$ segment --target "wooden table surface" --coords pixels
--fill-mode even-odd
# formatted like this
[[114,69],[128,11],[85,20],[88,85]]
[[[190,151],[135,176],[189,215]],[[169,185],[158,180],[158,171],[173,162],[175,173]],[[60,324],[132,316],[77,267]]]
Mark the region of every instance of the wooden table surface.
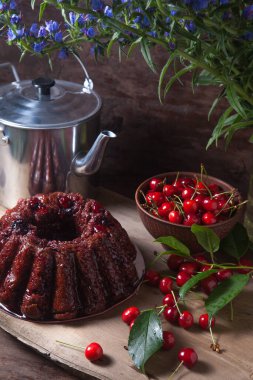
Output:
[[[4,331],[0,329],[0,363],[0,379],[21,380],[35,380],[54,379],[73,380],[81,377],[87,379],[94,378],[112,380],[145,379],[145,377],[135,370],[129,357],[123,347],[127,344],[128,334],[128,328],[120,320],[120,313],[126,307],[134,304],[142,309],[160,304],[162,298],[159,290],[143,285],[136,296],[129,301],[104,315],[88,321],[85,325],[81,322],[72,325],[64,324],[57,327],[50,325],[39,326],[37,339],[30,345],[35,346],[38,340],[45,348],[49,358],[73,367],[80,372],[71,373],[71,368],[63,369],[59,367],[23,344]],[[222,347],[222,354],[217,354],[210,350],[210,342],[209,333],[201,331],[195,325],[189,332],[163,321],[164,328],[174,331],[176,338],[176,346],[172,351],[157,353],[147,366],[147,372],[152,380],[164,380],[168,378],[171,372],[177,366],[177,352],[182,346],[194,347],[198,353],[199,361],[192,371],[182,367],[174,379],[196,380],[205,378],[212,380],[248,380],[253,379],[253,341],[252,337],[253,329],[253,287],[251,283],[234,303],[235,314],[233,324],[229,319],[229,310],[225,309],[218,317],[214,333]],[[134,203],[125,198],[109,192],[103,192],[101,198],[103,202],[129,232],[130,235],[144,253],[146,260],[150,259],[155,246],[159,251],[159,246],[155,245],[152,238],[145,230],[137,216]],[[78,344],[83,340],[80,335],[84,332],[90,338],[103,342],[103,347],[108,355],[107,359],[102,366],[88,363],[80,352],[56,345],[52,335],[56,334],[58,339],[71,339],[71,343]],[[27,342],[31,330],[36,330],[34,325],[23,321],[21,326],[19,321],[0,312],[0,324],[3,328]],[[203,302],[195,299],[187,303],[196,320],[203,310]]]

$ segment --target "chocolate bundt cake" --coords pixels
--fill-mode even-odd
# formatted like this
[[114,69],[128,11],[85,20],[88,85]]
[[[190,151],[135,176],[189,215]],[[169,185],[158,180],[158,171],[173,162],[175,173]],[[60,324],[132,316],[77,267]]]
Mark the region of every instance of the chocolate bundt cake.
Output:
[[3,307],[14,313],[33,320],[65,320],[101,312],[131,294],[136,286],[138,278],[134,262],[136,255],[136,251],[126,232],[115,218],[95,200],[90,199],[84,200],[80,194],[71,193],[67,194],[58,192],[47,195],[40,194],[29,199],[21,199],[15,207],[7,211],[0,221],[0,302]]

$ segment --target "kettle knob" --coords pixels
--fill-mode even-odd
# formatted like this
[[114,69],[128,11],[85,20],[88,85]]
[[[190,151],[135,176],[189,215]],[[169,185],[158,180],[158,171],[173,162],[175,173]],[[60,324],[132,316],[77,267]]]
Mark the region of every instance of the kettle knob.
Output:
[[38,89],[38,94],[40,99],[41,97],[42,96],[50,96],[50,89],[55,85],[55,81],[53,79],[45,77],[40,77],[38,78],[33,80],[32,83],[34,87]]

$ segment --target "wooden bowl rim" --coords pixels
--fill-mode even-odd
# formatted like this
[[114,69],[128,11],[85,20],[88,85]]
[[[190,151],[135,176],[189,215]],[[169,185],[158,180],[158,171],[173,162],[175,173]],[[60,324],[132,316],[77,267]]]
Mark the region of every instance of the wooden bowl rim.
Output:
[[[142,207],[139,201],[139,197],[140,191],[152,178],[157,178],[169,176],[177,176],[177,175],[189,177],[200,176],[202,173],[192,172],[178,172],[167,172],[154,175],[143,181],[138,187],[135,193],[135,200],[136,204],[140,211],[144,213],[154,221],[159,222],[168,226],[179,227],[190,230],[191,226],[186,226],[182,224],[172,223],[163,219],[159,219],[159,218],[152,215]],[[238,190],[233,186],[224,181],[212,176],[202,174],[202,177],[207,178],[220,185],[229,188],[231,191],[234,190],[238,191],[239,201],[242,202],[242,197]],[[206,227],[213,228],[224,226],[228,223],[232,222],[235,217],[238,217],[238,213],[242,212],[243,206],[236,211],[235,215],[228,219],[211,225],[210,226],[206,225]]]

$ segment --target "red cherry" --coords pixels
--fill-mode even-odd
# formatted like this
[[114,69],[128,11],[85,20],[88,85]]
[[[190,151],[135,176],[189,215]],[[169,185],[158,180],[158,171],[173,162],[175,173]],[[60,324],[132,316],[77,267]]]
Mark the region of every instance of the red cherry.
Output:
[[201,287],[204,292],[209,295],[214,289],[218,284],[218,283],[217,279],[215,275],[210,275],[210,276],[206,278],[201,281]]
[[131,321],[130,326],[129,324],[130,330],[131,330],[135,322],[135,319]]
[[159,178],[152,178],[149,183],[149,186],[150,190],[155,191],[160,190],[163,185],[163,181]]
[[218,208],[218,204],[217,200],[206,197],[203,201],[202,203],[203,207],[206,211],[216,211]]
[[93,225],[93,228],[94,232],[98,233],[99,232],[106,232],[107,230],[106,226],[101,224],[97,224],[97,223]]
[[164,296],[162,303],[168,307],[171,307],[175,306],[175,301],[173,296],[172,293],[168,293],[168,294]]
[[208,270],[212,269],[211,265],[203,265],[200,270],[202,272],[208,271]]
[[192,188],[185,188],[182,192],[182,194],[181,195],[184,200],[191,199],[192,195],[193,197],[194,191]]
[[173,280],[172,279],[168,277],[165,277],[161,279],[159,285],[160,291],[165,294],[166,294],[170,291],[172,290],[173,282]]
[[175,210],[169,213],[168,218],[171,223],[179,224],[181,223],[183,218],[179,211]]
[[170,211],[174,210],[175,205],[174,202],[165,202],[160,206],[159,206],[158,210],[158,214],[162,217],[167,217]]
[[197,261],[201,263],[207,263],[207,261],[206,257],[202,254],[196,254],[192,256],[194,257],[193,258]]
[[[205,330],[209,328],[209,318],[208,314],[202,314],[201,316],[200,314],[199,321],[199,326],[203,329]],[[211,322],[211,327],[213,328],[215,325],[215,319],[216,318],[212,317]]]
[[101,346],[98,343],[94,342],[88,345],[85,350],[85,356],[88,360],[93,361],[95,361],[99,359],[103,356],[103,350]]
[[198,209],[198,205],[195,200],[184,200],[183,205],[183,209],[186,214],[194,214],[196,213]]
[[201,220],[199,216],[195,214],[187,214],[185,217],[183,224],[187,226],[192,226],[194,224],[201,224]]
[[178,179],[174,181],[172,185],[177,188],[179,193],[183,191],[184,187],[182,183],[182,179],[180,178],[178,178]]
[[165,309],[163,313],[165,319],[171,323],[175,323],[177,322],[179,317],[179,313],[176,307],[169,307],[165,308]]
[[198,270],[199,268],[199,264],[195,262],[185,262],[181,264],[179,268],[179,271],[183,271],[186,272],[191,275],[195,274]]
[[168,268],[173,271],[177,271],[180,265],[184,260],[182,257],[174,254],[172,254],[168,257],[167,264]]
[[217,184],[213,183],[212,182],[209,186],[208,184],[208,188],[211,193],[214,194],[218,193],[221,189],[220,188]]
[[[242,266],[253,267],[253,261],[252,261],[248,259],[241,259],[238,264],[240,265],[238,266]],[[238,273],[242,274],[246,274],[253,270],[253,269],[248,269],[244,268],[246,269],[237,269]]]
[[215,216],[212,212],[207,212],[202,215],[202,222],[206,225],[211,225],[216,223],[217,221],[216,217]]
[[95,213],[99,213],[102,209],[103,211],[103,206],[97,201],[95,201],[92,206],[92,211]]
[[197,194],[194,198],[194,199],[198,206],[198,210],[201,210],[203,207],[203,202],[205,198],[205,196],[201,194]]
[[233,275],[233,271],[230,269],[223,269],[225,270],[220,270],[220,271],[216,273],[216,277],[218,280],[219,281],[223,281],[229,278]]
[[184,271],[180,271],[182,272],[179,272],[176,278],[176,282],[179,287],[183,286],[191,277],[192,276],[188,273]]
[[195,186],[195,183],[193,179],[188,177],[184,177],[186,178],[181,178],[181,185],[183,185],[184,187],[193,186],[191,187]]
[[227,201],[228,199],[228,198],[227,194],[222,193],[220,194],[221,193],[217,193],[213,195],[213,199],[214,197],[218,202],[222,200],[223,200]]
[[145,279],[149,285],[155,286],[155,287],[159,285],[160,281],[160,278],[159,273],[153,270],[147,270],[145,274]]
[[175,186],[167,184],[168,185],[164,185],[163,189],[163,193],[166,197],[170,197],[176,194],[178,194],[178,190]]
[[71,199],[66,195],[61,197],[60,197],[58,201],[61,208],[62,208],[66,209],[71,208],[71,207],[73,203]]
[[148,204],[152,206],[154,205],[159,206],[165,201],[164,196],[161,192],[148,192],[146,195],[146,199]]
[[130,325],[132,321],[133,321],[140,315],[140,311],[138,307],[133,306],[124,310],[121,316],[123,321],[124,322],[129,325]]
[[190,369],[191,368],[195,365],[198,359],[198,357],[194,349],[190,348],[184,348],[180,350],[178,354],[178,358],[186,367]]
[[175,343],[175,338],[173,333],[168,331],[163,331],[163,344],[162,349],[165,350],[169,350],[174,347]]
[[199,193],[203,193],[201,194],[207,193],[207,187],[203,182],[199,181],[198,183],[197,181],[196,187],[196,191]]
[[220,213],[226,215],[228,215],[230,213],[231,209],[228,207],[230,207],[226,199],[223,199],[218,201],[218,210],[220,210]]
[[183,311],[179,317],[178,321],[179,325],[185,329],[188,329],[193,325],[194,321],[192,314],[188,311]]

